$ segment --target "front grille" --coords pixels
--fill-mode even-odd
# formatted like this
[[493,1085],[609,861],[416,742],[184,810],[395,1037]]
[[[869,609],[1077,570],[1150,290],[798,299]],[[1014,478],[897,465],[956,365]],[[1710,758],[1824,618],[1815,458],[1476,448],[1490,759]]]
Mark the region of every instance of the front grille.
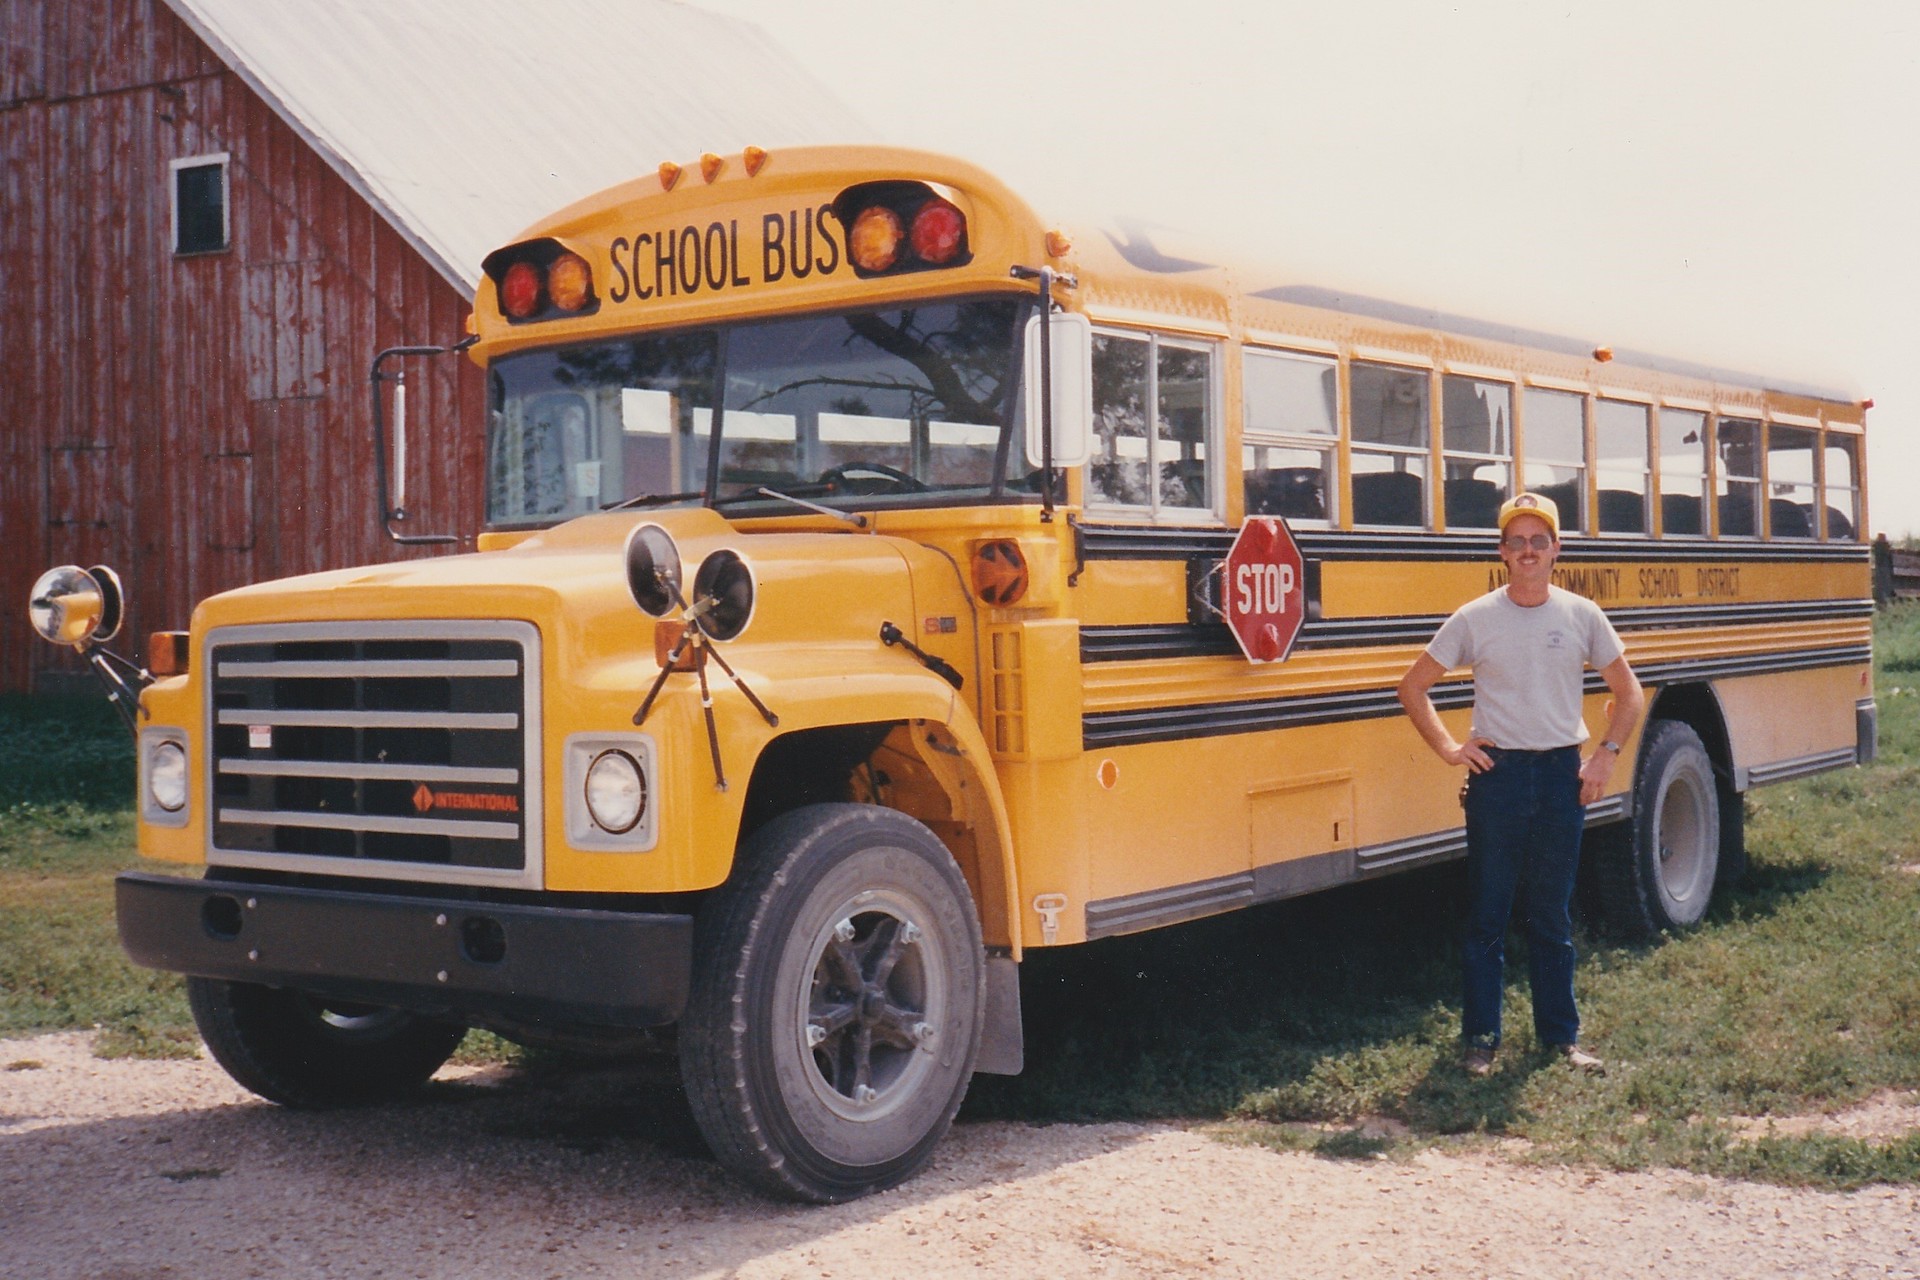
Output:
[[538,634],[523,622],[461,622],[296,624],[219,629],[210,635],[201,670],[207,671],[213,861],[219,864],[472,883],[538,883],[527,834],[538,831]]

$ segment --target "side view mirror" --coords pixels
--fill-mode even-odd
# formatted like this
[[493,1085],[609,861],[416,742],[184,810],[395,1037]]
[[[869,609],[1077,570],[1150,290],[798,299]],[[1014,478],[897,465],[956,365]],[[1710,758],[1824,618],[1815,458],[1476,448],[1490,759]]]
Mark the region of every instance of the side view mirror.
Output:
[[50,643],[83,647],[92,642],[109,640],[117,633],[124,616],[124,594],[118,574],[104,564],[87,569],[68,564],[49,570],[35,583],[30,594],[29,615],[34,630]]
[[[454,544],[464,541],[458,534],[404,534],[394,527],[410,518],[406,507],[407,447],[406,389],[404,368],[388,372],[384,366],[391,360],[413,357],[428,357],[462,352],[477,340],[472,335],[448,347],[418,346],[387,348],[374,357],[369,377],[372,386],[377,517],[391,541],[404,545],[431,545]],[[383,397],[383,385],[393,384],[392,413],[390,423]]]
[[[1084,315],[1057,312],[1032,316],[1025,331],[1026,455],[1030,467],[1068,468],[1084,464],[1090,455],[1092,431],[1092,326]],[[1043,391],[1043,371],[1051,392],[1050,403]],[[1043,349],[1049,358],[1043,364]],[[1050,457],[1047,446],[1051,435]]]

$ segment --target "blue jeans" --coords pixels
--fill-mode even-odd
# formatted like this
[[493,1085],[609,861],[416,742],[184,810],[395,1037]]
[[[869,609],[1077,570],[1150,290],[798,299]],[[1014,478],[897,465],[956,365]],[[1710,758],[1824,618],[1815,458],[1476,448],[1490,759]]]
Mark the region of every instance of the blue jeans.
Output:
[[1463,1033],[1469,1043],[1493,1048],[1500,1043],[1505,936],[1516,895],[1524,885],[1530,980],[1536,1036],[1542,1045],[1576,1044],[1579,1024],[1573,993],[1574,956],[1570,912],[1585,813],[1580,800],[1579,747],[1545,751],[1487,750],[1494,768],[1469,777],[1465,800],[1468,853],[1469,912],[1464,941]]

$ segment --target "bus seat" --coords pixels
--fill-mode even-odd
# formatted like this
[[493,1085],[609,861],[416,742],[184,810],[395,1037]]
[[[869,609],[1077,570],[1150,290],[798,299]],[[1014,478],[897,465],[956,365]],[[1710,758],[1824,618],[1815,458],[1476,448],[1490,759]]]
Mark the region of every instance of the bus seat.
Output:
[[1702,503],[1699,496],[1684,494],[1664,494],[1661,498],[1662,525],[1664,533],[1670,535],[1698,535],[1704,532],[1702,525]]
[[1770,532],[1772,537],[1805,539],[1813,537],[1815,532],[1810,510],[1787,499],[1776,498],[1769,501]]
[[1356,524],[1419,527],[1425,524],[1425,488],[1423,476],[1410,472],[1388,471],[1355,474],[1352,478],[1354,520]]
[[1852,540],[1855,536],[1855,531],[1850,517],[1841,510],[1830,506],[1826,508],[1828,537],[1833,540]]
[[1326,515],[1322,470],[1315,467],[1287,467],[1245,472],[1246,511],[1248,515],[1266,515],[1305,519],[1325,519]]
[[1449,528],[1492,529],[1496,527],[1499,508],[1504,500],[1504,493],[1494,482],[1475,478],[1458,478],[1445,481],[1446,522]]
[[1628,490],[1604,489],[1598,492],[1599,529],[1604,532],[1615,533],[1621,532],[1646,533],[1645,499],[1641,494]]
[[1756,536],[1754,504],[1749,493],[1744,491],[1724,494],[1719,497],[1719,533],[1724,536]]

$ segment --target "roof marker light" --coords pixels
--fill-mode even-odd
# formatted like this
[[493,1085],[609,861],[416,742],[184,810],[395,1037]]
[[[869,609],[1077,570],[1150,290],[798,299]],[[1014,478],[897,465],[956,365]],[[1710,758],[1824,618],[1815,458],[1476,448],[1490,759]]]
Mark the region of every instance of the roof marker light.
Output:
[[659,167],[658,172],[660,182],[664,191],[671,191],[676,183],[682,171],[680,166],[670,161],[663,161]]
[[1048,256],[1058,258],[1066,256],[1072,249],[1072,243],[1069,237],[1063,231],[1051,230],[1045,235],[1045,248]]
[[1594,349],[1592,355],[1594,360],[1601,363],[1610,362],[1613,358],[1614,354],[1611,348],[1607,346],[1599,346]]
[[700,167],[703,180],[709,184],[715,181],[723,169],[724,162],[720,156],[711,152],[701,154]]
[[747,146],[743,153],[743,162],[749,177],[756,176],[766,162],[769,153],[763,148],[756,146]]

